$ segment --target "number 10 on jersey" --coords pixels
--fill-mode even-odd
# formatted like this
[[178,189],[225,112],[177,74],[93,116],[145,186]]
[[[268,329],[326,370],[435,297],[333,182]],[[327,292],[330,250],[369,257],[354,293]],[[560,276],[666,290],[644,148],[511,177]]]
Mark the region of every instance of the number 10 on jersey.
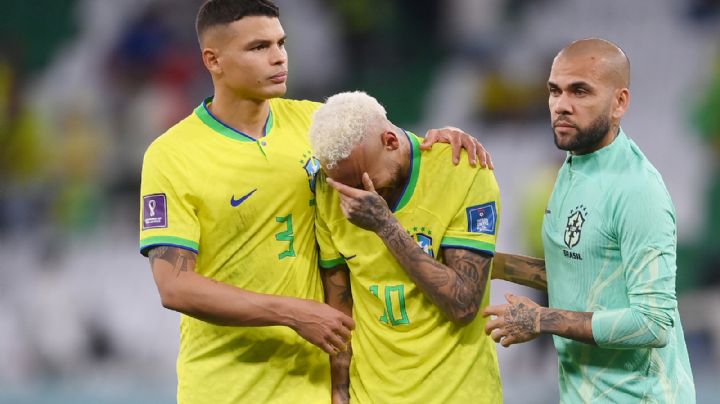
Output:
[[378,285],[371,285],[369,289],[371,293],[381,301],[385,305],[383,314],[378,318],[382,322],[393,326],[411,323],[410,322],[406,310],[405,302],[404,285],[400,284],[401,285],[391,285],[385,286],[382,296],[380,294]]

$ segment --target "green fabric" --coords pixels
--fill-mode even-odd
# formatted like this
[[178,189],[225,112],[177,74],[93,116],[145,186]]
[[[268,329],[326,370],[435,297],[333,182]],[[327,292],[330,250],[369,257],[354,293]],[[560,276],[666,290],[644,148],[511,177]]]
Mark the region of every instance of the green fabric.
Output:
[[543,237],[548,277],[548,291],[551,308],[593,313],[592,327],[595,346],[555,336],[554,341],[559,357],[561,401],[565,403],[590,402],[627,402],[692,403],[695,399],[693,380],[677,308],[675,289],[676,229],[674,207],[660,175],[631,140],[621,131],[612,144],[588,155],[569,156],[559,172],[543,223]]

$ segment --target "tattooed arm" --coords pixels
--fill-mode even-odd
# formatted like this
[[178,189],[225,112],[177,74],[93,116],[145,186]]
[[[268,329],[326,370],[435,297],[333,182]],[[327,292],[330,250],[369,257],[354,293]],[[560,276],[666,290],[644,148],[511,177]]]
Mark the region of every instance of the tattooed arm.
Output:
[[327,305],[310,300],[256,293],[238,288],[203,276],[195,272],[196,254],[180,248],[165,246],[150,249],[149,256],[153,275],[164,307],[171,309],[213,324],[227,326],[268,326],[281,325],[291,327],[302,337],[329,353],[335,352],[343,348],[350,337],[350,330],[354,328],[354,321],[350,317]]
[[363,178],[366,191],[352,188],[328,178],[328,183],[340,193],[342,210],[347,218],[354,224],[367,230],[374,231],[382,240],[409,276],[431,301],[435,303],[454,323],[467,324],[475,318],[481,303],[488,277],[491,257],[470,251],[458,249],[445,249],[445,265],[426,254],[403,228],[390,211],[384,199],[376,193],[368,176],[364,173]]
[[545,261],[542,259],[518,255],[501,253],[497,252],[494,259],[492,274],[492,279],[500,279],[547,292],[547,276],[545,266]]
[[[351,292],[348,270],[347,265],[340,265],[330,269],[321,269],[321,273],[325,294],[325,302],[331,306],[341,311],[348,316],[352,316],[352,308],[353,302]],[[349,368],[352,356],[352,348],[350,343],[348,342],[346,349],[330,356],[332,393],[332,404],[349,403],[350,398],[349,393]]]
[[543,333],[552,334],[590,344],[596,345],[592,332],[592,312],[578,312],[541,307],[527,297],[518,297],[511,294],[505,294],[508,304],[489,306],[484,311],[483,316],[497,316],[486,323],[486,333],[492,336],[494,340],[506,347],[513,344],[526,342],[531,340]]

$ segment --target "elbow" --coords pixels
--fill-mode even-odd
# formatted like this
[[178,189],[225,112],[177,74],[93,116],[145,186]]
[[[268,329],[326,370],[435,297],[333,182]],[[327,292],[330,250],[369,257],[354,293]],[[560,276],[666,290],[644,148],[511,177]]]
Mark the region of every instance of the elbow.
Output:
[[459,326],[465,326],[469,324],[475,320],[479,311],[479,308],[473,305],[473,307],[468,307],[461,310],[454,310],[448,314],[450,321]]
[[160,297],[161,303],[164,308],[175,311],[182,311],[181,303],[182,301],[181,297],[181,293],[176,288],[171,285],[163,284],[158,284],[158,290]]
[[179,307],[177,293],[174,291],[166,289],[160,291],[161,304],[164,308],[176,311],[179,311]]
[[663,328],[658,327],[657,331],[653,333],[655,337],[649,342],[648,346],[652,348],[662,348],[666,346],[668,342],[668,330]]

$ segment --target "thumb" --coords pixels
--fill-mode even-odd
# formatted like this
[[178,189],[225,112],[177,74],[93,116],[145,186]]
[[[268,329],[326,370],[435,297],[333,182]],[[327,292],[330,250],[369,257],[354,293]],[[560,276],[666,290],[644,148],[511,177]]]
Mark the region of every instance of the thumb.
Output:
[[364,187],[365,190],[371,192],[375,192],[374,184],[367,173],[366,171],[364,174],[363,172],[362,180]]
[[506,293],[505,296],[506,300],[510,303],[513,304],[515,303],[517,299],[516,296],[511,293]]
[[431,149],[432,145],[437,141],[436,137],[437,139],[436,131],[432,130],[428,130],[430,131],[427,131],[425,137],[423,141],[419,146],[421,150],[427,150]]

